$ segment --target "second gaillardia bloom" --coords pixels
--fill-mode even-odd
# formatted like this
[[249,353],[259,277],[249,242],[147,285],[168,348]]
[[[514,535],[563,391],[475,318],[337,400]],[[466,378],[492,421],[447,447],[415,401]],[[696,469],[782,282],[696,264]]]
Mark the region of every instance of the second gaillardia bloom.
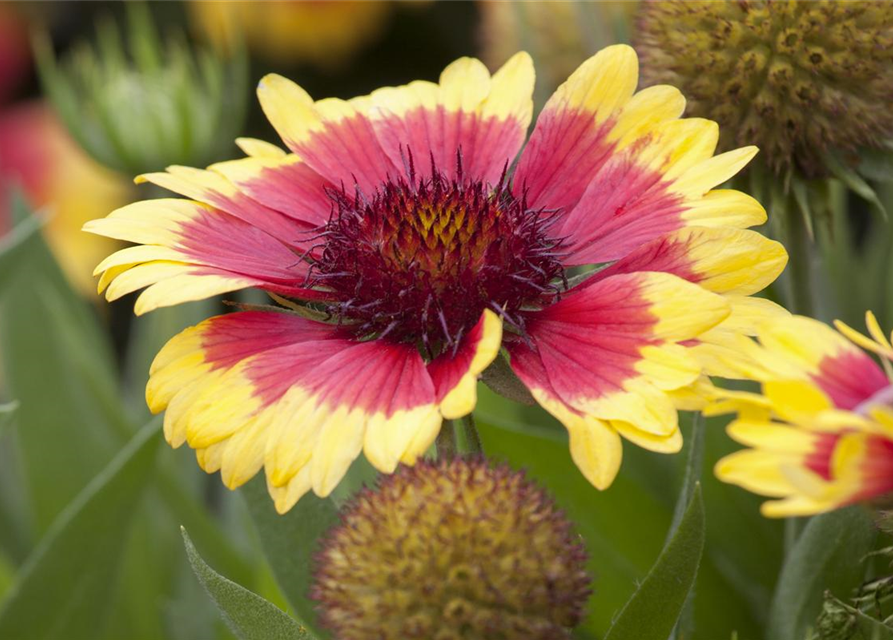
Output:
[[110,300],[147,286],[136,302],[136,313],[253,286],[269,292],[280,306],[213,317],[173,338],[153,363],[147,398],[152,411],[165,411],[165,436],[174,447],[189,443],[206,472],[220,470],[226,486],[237,487],[263,468],[278,511],[286,511],[309,489],[325,497],[361,452],[383,473],[416,461],[433,443],[443,420],[458,418],[474,410],[477,378],[505,347],[513,369],[538,402],[568,427],[572,459],[595,487],[608,487],[620,467],[622,436],[653,451],[674,452],[681,446],[676,407],[691,404],[712,344],[725,342],[750,317],[776,312],[770,305],[747,297],[770,283],[786,264],[782,246],[744,228],[764,222],[764,208],[741,192],[713,189],[737,173],[757,151],[751,147],[713,156],[719,134],[715,122],[681,118],[685,98],[671,86],[655,86],[637,93],[637,60],[632,48],[614,45],[587,60],[549,100],[513,171],[532,116],[533,65],[522,52],[492,76],[478,60],[462,58],[445,69],[438,84],[419,81],[349,100],[313,100],[299,86],[277,75],[266,76],[257,89],[263,109],[291,152],[257,140],[239,141],[248,157],[199,169],[176,167],[140,178],[190,198],[137,202],[87,226],[92,232],[138,243],[109,257],[96,270]]

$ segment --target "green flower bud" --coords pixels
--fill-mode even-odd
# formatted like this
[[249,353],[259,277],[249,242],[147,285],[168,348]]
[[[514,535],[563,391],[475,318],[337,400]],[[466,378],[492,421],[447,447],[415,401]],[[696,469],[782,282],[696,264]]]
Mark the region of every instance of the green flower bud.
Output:
[[127,2],[128,30],[123,35],[115,24],[107,21],[98,25],[95,44],[79,43],[61,62],[57,62],[46,37],[38,38],[36,48],[39,72],[46,93],[75,140],[95,159],[109,168],[131,175],[159,170],[173,164],[200,166],[210,163],[230,146],[241,127],[245,112],[248,74],[247,59],[241,49],[225,58],[208,50],[195,50],[187,45],[183,34],[173,34],[164,40],[158,35],[146,4]]
[[852,640],[858,631],[853,610],[826,591],[822,610],[817,620],[815,629],[818,640]]
[[381,481],[376,490],[362,490],[342,512],[340,525],[331,531],[318,558],[312,597],[318,602],[322,622],[337,640],[493,640],[562,640],[580,620],[591,582],[584,569],[586,554],[570,523],[545,492],[520,473],[503,466],[492,467],[483,459],[455,459],[451,461],[421,462]]
[[643,3],[639,16],[636,43],[646,84],[666,83],[679,87],[688,99],[687,114],[719,121],[722,146],[727,149],[752,144],[760,146],[765,163],[778,174],[795,167],[804,177],[821,177],[830,174],[825,159],[830,151],[854,165],[859,147],[876,146],[893,135],[893,111],[889,107],[893,94],[893,1],[817,2],[750,0],[723,2],[669,0]]

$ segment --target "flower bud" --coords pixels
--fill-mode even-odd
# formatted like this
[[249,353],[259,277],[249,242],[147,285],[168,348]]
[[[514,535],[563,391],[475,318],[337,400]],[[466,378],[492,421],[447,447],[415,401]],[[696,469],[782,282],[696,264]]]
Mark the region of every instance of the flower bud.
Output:
[[45,91],[72,135],[87,152],[102,164],[130,175],[159,170],[173,164],[206,165],[231,145],[243,121],[247,91],[247,58],[239,51],[226,58],[187,46],[181,33],[161,40],[145,4],[127,3],[129,26],[124,38],[116,25],[110,22],[98,24],[96,43],[78,45],[58,64],[45,37],[37,42],[38,67]]
[[580,540],[572,531],[571,524],[546,493],[520,473],[503,466],[492,467],[483,458],[421,463],[384,478],[375,490],[362,490],[343,511],[340,524],[328,536],[318,558],[312,597],[318,602],[322,622],[337,640],[480,640],[498,638],[525,640],[557,640],[570,637],[569,630],[579,623],[591,583],[584,569],[586,555]]

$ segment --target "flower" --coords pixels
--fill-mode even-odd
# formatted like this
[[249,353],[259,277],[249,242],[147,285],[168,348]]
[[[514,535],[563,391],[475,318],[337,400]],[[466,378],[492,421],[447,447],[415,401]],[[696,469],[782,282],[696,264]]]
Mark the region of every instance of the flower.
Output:
[[99,166],[84,154],[71,139],[50,108],[41,102],[29,102],[0,111],[0,204],[0,237],[12,227],[12,213],[9,209],[12,190],[19,187],[33,209],[46,209],[48,214],[44,232],[53,254],[74,287],[84,295],[92,296],[95,289],[90,274],[92,266],[105,255],[119,247],[120,243],[103,237],[89,236],[79,231],[83,224],[108,210],[125,204],[130,194],[129,184]]
[[252,51],[271,62],[306,61],[322,67],[330,67],[344,62],[380,35],[389,19],[394,7],[392,3],[376,0],[330,2],[315,0],[276,0],[260,4],[249,1],[217,2],[194,1],[187,4],[193,21],[215,46],[225,49],[243,38]]
[[[518,53],[492,77],[481,62],[464,57],[446,68],[438,84],[420,81],[346,101],[330,98],[314,102],[299,86],[277,75],[264,76],[257,91],[264,110],[292,153],[253,139],[239,141],[249,157],[200,170],[177,166],[139,178],[189,197],[134,203],[86,226],[88,231],[140,243],[106,258],[95,270],[110,300],[147,286],[135,304],[136,313],[248,287],[266,289],[280,304],[209,319],[172,339],[155,360],[146,394],[152,411],[166,410],[165,433],[172,446],[192,445],[206,471],[220,470],[227,486],[238,486],[263,467],[278,510],[285,511],[309,489],[327,496],[360,452],[382,473],[416,461],[432,444],[443,420],[466,416],[476,405],[476,379],[505,346],[513,369],[538,401],[569,429],[572,458],[595,487],[608,487],[621,465],[621,436],[652,450],[670,452],[682,446],[675,401],[702,379],[696,351],[727,340],[744,317],[777,311],[770,304],[748,298],[778,276],[787,258],[782,246],[744,228],[765,221],[764,208],[741,192],[711,189],[736,173],[757,151],[751,147],[712,157],[718,127],[706,120],[679,120],[685,101],[677,90],[663,85],[635,94],[638,61],[632,48],[614,45],[585,62],[548,102],[514,171],[506,173],[524,143],[532,111],[533,66],[529,55]],[[571,279],[569,268],[603,267]]]
[[643,75],[647,83],[667,82],[681,87],[690,99],[690,113],[717,120],[723,128],[722,145],[757,144],[765,153],[765,162],[779,174],[794,166],[808,178],[829,175],[825,156],[830,152],[852,156],[860,146],[876,146],[893,134],[893,114],[888,107],[893,94],[893,6],[888,2],[777,2],[765,0],[744,0],[737,2],[696,2],[679,0],[642,3],[636,45],[643,59]]
[[[771,517],[813,514],[880,497],[893,490],[893,348],[870,311],[866,317],[871,339],[838,322],[839,333],[819,321],[799,316],[768,321],[758,333],[758,344],[742,336],[739,350],[729,352],[730,366],[737,367],[742,376],[762,382],[762,393],[728,392],[709,409],[715,413],[736,409],[740,417],[728,426],[729,436],[750,448],[720,459],[715,468],[716,477],[758,494],[777,498],[763,504],[762,513]],[[883,368],[857,345],[881,357]]]
[[586,554],[580,537],[573,534],[571,523],[542,489],[508,466],[490,467],[485,460],[456,458],[449,462],[425,462],[383,479],[375,490],[363,489],[342,511],[340,523],[327,535],[317,558],[311,597],[319,603],[321,622],[340,640],[407,640],[415,638],[437,640],[507,638],[523,640],[558,640],[571,637],[568,630],[580,622],[591,582],[585,570]]

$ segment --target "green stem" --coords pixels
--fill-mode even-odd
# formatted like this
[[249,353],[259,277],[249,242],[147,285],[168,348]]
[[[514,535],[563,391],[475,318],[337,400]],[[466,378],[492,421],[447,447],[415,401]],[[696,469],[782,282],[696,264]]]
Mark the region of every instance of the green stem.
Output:
[[[802,214],[797,206],[789,206],[787,212],[787,221],[786,246],[789,255],[788,270],[788,286],[787,305],[790,311],[802,315],[813,317],[815,313],[815,299],[813,288],[811,261],[813,247]],[[796,543],[800,530],[800,524],[797,518],[790,517],[785,520],[784,533],[784,551],[786,556],[790,553]]]
[[700,480],[702,472],[706,430],[703,415],[699,412],[692,414],[692,425],[688,440],[689,445],[682,485],[676,503],[670,528],[667,535],[666,542],[668,543],[675,533],[690,502],[696,485]]
[[795,545],[799,536],[801,530],[800,523],[800,519],[796,517],[789,517],[785,519],[784,526],[784,533],[783,548],[785,557],[789,556]]
[[790,206],[787,211],[786,230],[786,246],[789,255],[788,270],[788,286],[787,305],[792,312],[802,315],[813,316],[815,312],[811,264],[812,246],[805,223],[799,210],[796,206]]
[[467,416],[463,417],[463,429],[467,446],[470,453],[479,454],[483,454],[483,449],[481,439],[474,420],[473,414],[469,413]]
[[438,458],[449,460],[453,459],[456,455],[458,450],[455,426],[453,420],[444,420],[441,429],[436,438],[436,447]]
[[[666,538],[665,545],[669,544],[675,534],[690,503],[702,474],[706,432],[704,416],[698,412],[693,414],[691,430],[688,439],[688,452],[682,484],[675,508],[669,531]],[[670,636],[670,640],[688,638],[690,631],[693,626],[693,594],[689,593],[682,610],[679,619]]]

